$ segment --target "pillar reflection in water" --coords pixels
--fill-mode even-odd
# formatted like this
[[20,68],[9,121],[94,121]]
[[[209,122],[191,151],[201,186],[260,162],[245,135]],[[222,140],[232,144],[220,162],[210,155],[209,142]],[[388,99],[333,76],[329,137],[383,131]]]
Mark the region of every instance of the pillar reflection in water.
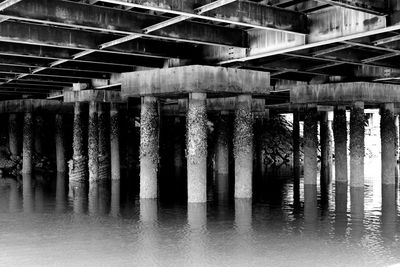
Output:
[[81,214],[82,214],[86,213],[88,204],[88,187],[87,183],[82,182],[70,181],[69,187],[69,191],[70,199],[72,200],[73,204],[73,209],[74,213]]
[[311,184],[307,185],[308,184],[304,185],[304,231],[311,234],[314,234],[317,227],[318,212],[317,199],[317,187],[315,184]]
[[112,180],[111,185],[111,210],[110,212],[111,216],[116,217],[120,216],[120,180]]
[[358,241],[363,237],[364,231],[364,188],[362,187],[352,187],[350,188],[351,210],[351,222],[350,231],[351,237],[354,241]]
[[228,174],[216,174],[215,177],[215,190],[218,202],[220,204],[228,201],[229,197],[229,178]]
[[140,247],[141,251],[144,255],[142,257],[143,262],[143,266],[157,265],[156,261],[158,256],[157,250],[158,242],[158,231],[157,227],[158,223],[158,203],[157,199],[146,199],[142,198],[140,201],[140,220],[142,228],[139,233]]
[[21,203],[19,187],[19,182],[15,179],[9,179],[10,190],[9,197],[9,211],[12,212],[19,212],[21,209]]
[[111,184],[108,182],[101,182],[100,184],[99,182],[98,189],[98,213],[102,215],[109,214],[110,209],[111,195]]
[[45,204],[44,195],[44,182],[45,182],[42,176],[38,175],[35,175],[35,212],[43,212]]
[[188,245],[186,246],[189,250],[188,261],[186,265],[192,265],[195,263],[204,263],[204,257],[206,252],[207,246],[207,237],[206,233],[207,229],[207,203],[188,203],[187,210],[187,218],[188,228],[187,235]]
[[348,183],[346,182],[336,182],[335,189],[335,228],[334,226],[335,231],[335,235],[338,237],[344,237],[346,233],[348,219],[347,217],[348,191]]
[[235,226],[238,233],[241,234],[247,233],[252,230],[252,199],[235,199]]
[[27,173],[22,175],[23,181],[23,211],[27,213],[31,213],[34,212],[35,200],[35,183],[33,179],[32,175]]
[[394,235],[392,234],[396,232],[397,205],[397,200],[395,186],[393,185],[382,185],[382,212],[381,219],[382,235],[386,241],[394,241],[395,239]]
[[67,177],[66,173],[59,172],[57,173],[56,190],[56,212],[62,213],[62,212],[66,211],[68,203],[67,195],[68,189]]

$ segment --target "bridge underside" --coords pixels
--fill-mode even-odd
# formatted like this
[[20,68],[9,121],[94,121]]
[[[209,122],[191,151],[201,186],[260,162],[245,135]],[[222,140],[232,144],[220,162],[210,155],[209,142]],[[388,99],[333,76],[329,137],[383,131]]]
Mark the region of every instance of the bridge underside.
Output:
[[190,0],[186,1],[158,0],[141,1],[115,0],[46,1],[34,0],[5,0],[0,3],[0,99],[39,98],[62,98],[64,93],[71,90],[76,83],[81,90],[90,89],[120,91],[122,82],[121,73],[198,64],[259,71],[270,73],[272,89],[266,104],[277,104],[289,102],[289,94],[280,88],[284,86],[344,82],[366,82],[400,84],[400,70],[397,63],[400,56],[400,5],[395,1],[323,0],[283,0],[261,1],[227,0]]
[[[304,121],[304,184],[316,186],[319,139],[321,144],[321,168],[328,171],[332,157],[332,123],[326,111],[334,111],[336,181],[349,183],[354,188],[364,187],[364,108],[381,108],[383,184],[394,185],[398,128],[396,122],[400,99],[400,4],[394,0],[363,1],[359,0],[190,0],[2,0],[0,6],[0,113],[10,113],[10,151],[18,156],[17,135],[13,130],[18,123],[17,113],[23,113],[23,173],[31,173],[34,137],[32,133],[35,115],[42,121],[45,113],[55,113],[57,156],[57,170],[67,170],[63,136],[63,113],[73,113],[72,159],[68,163],[70,183],[97,182],[120,178],[120,161],[119,110],[125,110],[131,128],[139,127],[140,198],[158,198],[157,185],[161,123],[167,116],[186,117],[186,126],[177,143],[177,147],[186,147],[176,162],[181,167],[186,157],[188,202],[207,202],[207,163],[209,159],[207,147],[211,119],[216,119],[213,125],[218,133],[217,171],[226,174],[229,165],[228,154],[233,154],[236,198],[252,198],[253,155],[263,153],[254,143],[253,125],[268,118],[270,112],[293,112],[293,150],[296,187],[299,185],[300,147],[300,120]],[[350,111],[350,180],[347,173],[347,110]],[[228,147],[227,137],[232,137],[232,148]],[[321,177],[321,184],[328,181],[326,175]],[[170,128],[181,128],[178,122]]]

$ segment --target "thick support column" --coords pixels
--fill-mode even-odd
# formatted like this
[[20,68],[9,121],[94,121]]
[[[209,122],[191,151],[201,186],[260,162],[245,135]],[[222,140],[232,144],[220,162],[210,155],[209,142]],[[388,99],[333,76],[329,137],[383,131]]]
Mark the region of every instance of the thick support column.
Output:
[[252,96],[248,95],[242,95],[237,97],[234,126],[234,141],[235,175],[235,198],[252,198],[252,185],[253,163],[253,117],[251,111]]
[[229,124],[228,119],[229,119],[227,115],[223,115],[221,114],[218,119],[216,123],[216,129],[215,127],[216,135],[216,148],[215,157],[216,173],[219,175],[228,175],[229,171],[229,145],[228,147],[229,141]]
[[34,147],[35,151],[39,156],[43,155],[43,151],[44,123],[44,119],[42,115],[38,114],[35,116],[34,135]]
[[73,159],[69,163],[69,178],[70,182],[82,182],[86,181],[87,175],[87,159],[85,155],[84,142],[84,124],[82,111],[83,103],[75,102],[74,109],[73,134]]
[[299,203],[300,199],[300,114],[297,110],[293,114],[293,168],[294,196],[295,203]]
[[355,102],[352,107],[351,111],[350,124],[350,187],[364,187],[364,166],[365,144],[365,127],[364,106],[364,102]]
[[317,113],[317,109],[313,104],[312,106],[308,106],[305,112],[304,131],[304,185],[315,185],[317,182],[317,160],[318,144]]
[[62,173],[66,172],[66,163],[65,152],[65,148],[64,137],[65,139],[64,132],[64,126],[63,115],[61,114],[56,114],[55,117],[55,133],[56,153],[56,158],[57,172]]
[[395,171],[397,162],[396,155],[396,141],[397,137],[395,120],[394,109],[394,103],[384,104],[381,109],[381,145],[382,153],[381,151],[382,169],[382,185],[395,185]]
[[155,97],[147,96],[142,97],[141,106],[140,141],[140,198],[149,199],[157,198],[157,180],[159,160],[159,121],[158,102]]
[[33,164],[33,114],[30,112],[28,112],[24,114],[23,136],[23,162],[22,173],[25,174],[32,174]]
[[11,154],[12,158],[15,158],[20,155],[20,149],[18,137],[19,130],[18,132],[19,127],[18,122],[18,117],[16,113],[13,113],[9,115],[9,147]]
[[119,180],[120,178],[120,151],[119,134],[120,136],[119,130],[120,132],[119,123],[119,113],[117,104],[113,103],[112,102],[110,109],[110,137],[111,159],[111,179],[114,180]]
[[328,118],[328,112],[324,112],[321,114],[320,127],[320,133],[321,155],[321,166],[320,177],[321,191],[328,190],[329,185],[331,180],[332,152],[331,146],[332,144],[331,125]]
[[346,107],[342,106],[337,106],[334,112],[334,121],[333,126],[335,146],[335,181],[342,183],[348,183],[347,149],[347,130],[346,111]]
[[96,102],[91,101],[89,105],[89,111],[88,134],[88,159],[89,179],[90,183],[98,181],[98,121],[97,106]]
[[109,180],[110,176],[110,162],[109,153],[110,145],[108,135],[107,119],[108,115],[106,112],[106,108],[105,103],[98,103],[98,179],[104,181]]
[[207,177],[207,121],[206,98],[206,94],[200,93],[194,93],[189,95],[189,105],[187,115],[187,169],[188,201],[190,203],[203,203],[207,201],[206,185]]

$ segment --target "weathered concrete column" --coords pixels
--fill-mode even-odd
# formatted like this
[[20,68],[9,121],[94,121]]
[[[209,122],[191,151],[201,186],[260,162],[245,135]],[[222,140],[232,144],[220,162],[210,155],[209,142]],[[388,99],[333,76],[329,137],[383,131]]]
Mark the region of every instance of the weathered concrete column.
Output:
[[62,173],[66,172],[66,163],[65,150],[65,146],[64,137],[65,139],[64,132],[64,122],[63,115],[61,114],[56,114],[55,117],[55,133],[56,153],[56,158],[57,172]]
[[34,134],[34,146],[35,152],[39,155],[43,155],[43,146],[44,126],[44,120],[43,115],[39,114],[35,115]]
[[253,117],[251,111],[252,98],[251,95],[242,95],[237,97],[234,126],[234,140],[233,138],[234,146],[235,170],[235,198],[252,198],[252,185],[253,163]]
[[73,135],[73,159],[69,163],[69,178],[70,182],[82,182],[86,181],[87,175],[87,165],[84,146],[84,125],[82,111],[83,103],[75,102],[74,107]]
[[215,157],[216,173],[219,175],[227,175],[229,172],[229,124],[228,119],[229,119],[227,115],[223,115],[221,114],[217,120],[215,129],[216,133],[216,146]]
[[309,105],[305,111],[304,132],[304,184],[315,185],[317,182],[317,160],[318,144],[317,113],[317,109],[315,105]]
[[140,198],[145,199],[152,199],[157,198],[157,180],[159,160],[159,121],[158,102],[156,97],[146,96],[141,99],[141,112],[140,135]]
[[18,115],[15,113],[13,113],[9,115],[9,147],[11,154],[12,157],[14,158],[20,155],[20,150],[18,134],[19,133],[18,128],[19,130],[18,119]]
[[89,179],[90,183],[98,181],[98,121],[97,106],[96,102],[92,101],[89,104],[89,110],[88,133],[88,159]]
[[331,125],[329,121],[328,112],[324,112],[321,114],[320,127],[320,133],[321,155],[321,166],[320,177],[321,191],[327,190],[330,184],[331,179],[332,163],[332,142]]
[[[381,146],[382,176],[382,184],[386,185],[394,185],[396,180],[395,177],[395,171],[397,162],[396,155],[396,139],[397,137],[394,110],[394,103],[382,105],[381,110]],[[395,189],[393,186],[393,190]]]
[[119,114],[118,107],[116,103],[112,103],[110,109],[110,137],[111,159],[111,179],[114,180],[119,180],[120,178],[120,155],[119,130],[120,132],[119,123]]
[[189,105],[187,115],[187,175],[188,197],[188,203],[203,203],[207,201],[206,185],[207,177],[207,121],[206,98],[206,94],[200,93],[193,93],[189,95]]
[[362,102],[355,102],[351,108],[350,125],[350,187],[364,187],[364,166],[365,144],[365,130],[364,103]]
[[294,201],[299,204],[300,198],[300,115],[299,111],[295,111],[293,114],[293,168],[293,173],[294,179],[293,177],[294,189]]
[[32,173],[33,165],[33,133],[33,114],[30,112],[28,112],[24,114],[23,136],[23,160],[22,173],[24,174],[28,174]]
[[337,106],[334,112],[334,121],[333,125],[334,137],[335,145],[334,143],[335,155],[335,182],[346,183],[348,182],[347,149],[347,131],[346,110],[346,106]]
[[107,123],[108,122],[107,118],[109,114],[106,114],[106,108],[105,103],[98,103],[98,179],[104,181],[109,180],[110,176],[110,166],[109,151],[110,147]]

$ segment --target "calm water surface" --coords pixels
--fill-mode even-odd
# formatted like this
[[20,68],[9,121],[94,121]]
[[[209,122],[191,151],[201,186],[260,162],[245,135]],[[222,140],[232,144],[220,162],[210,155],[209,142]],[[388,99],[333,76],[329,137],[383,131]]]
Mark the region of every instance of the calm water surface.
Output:
[[183,200],[164,200],[169,198],[165,197],[159,201],[138,200],[136,190],[127,190],[130,186],[123,182],[92,188],[88,194],[84,189],[77,187],[68,191],[65,176],[61,175],[48,179],[26,176],[20,181],[9,179],[2,180],[0,188],[0,266],[7,266],[389,266],[400,262],[399,221],[395,192],[380,186],[379,169],[372,168],[367,179],[364,200],[361,192],[353,191],[346,195],[347,188],[331,186],[328,195],[321,196],[320,189],[301,186],[300,202],[294,202],[292,181],[283,179],[273,182],[257,183],[254,200],[233,200],[226,183],[216,183],[209,194],[210,203],[187,205]]

